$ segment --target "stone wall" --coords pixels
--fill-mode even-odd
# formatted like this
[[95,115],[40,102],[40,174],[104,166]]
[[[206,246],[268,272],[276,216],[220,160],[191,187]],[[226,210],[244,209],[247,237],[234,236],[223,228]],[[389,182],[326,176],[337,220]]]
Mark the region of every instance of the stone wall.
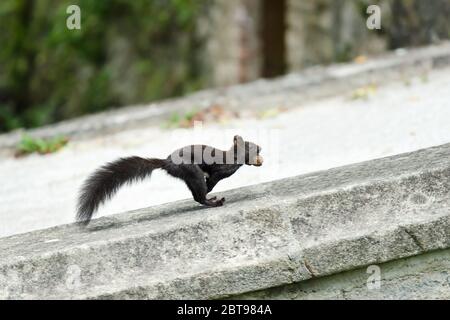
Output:
[[[290,0],[288,10],[288,27],[286,33],[288,48],[288,54],[287,58],[290,70],[299,70],[307,66],[326,63],[347,61],[359,55],[371,55],[381,53],[387,49],[387,40],[380,36],[378,32],[367,29],[366,24],[366,16],[361,13],[358,1],[350,0],[336,0],[300,1]],[[389,13],[388,5],[382,5],[382,26],[385,27]]]
[[207,57],[209,66],[212,73],[211,80],[214,85],[223,86],[255,80],[260,76],[260,41],[259,37],[260,29],[260,1],[256,0],[238,0],[226,1],[220,0],[215,2],[210,8],[209,15],[203,26],[207,35]]
[[[258,296],[263,289],[268,298],[283,297],[293,291],[292,298],[325,297],[361,298],[366,294],[361,269],[371,265],[379,265],[384,279],[382,297],[422,298],[448,298],[448,249],[450,245],[450,144],[441,146],[228,191],[223,194],[227,200],[227,206],[216,208],[199,208],[191,199],[96,219],[86,228],[71,224],[0,239],[0,299],[81,299],[86,298],[151,299],[214,299],[249,294],[248,297]],[[411,260],[401,260],[416,256]]]
[[317,279],[311,279],[303,282],[236,296],[232,299],[291,299],[295,300],[316,299],[414,299],[441,299],[446,300],[450,299],[450,250],[447,249],[377,265],[372,265],[367,267]]
[[[450,5],[448,1],[440,0],[429,3],[425,1],[387,0],[370,1],[364,0],[285,0],[285,32],[279,31],[279,37],[285,38],[286,52],[284,58],[287,72],[300,70],[308,66],[327,63],[348,61],[360,55],[375,55],[393,48],[424,45],[448,39],[450,34],[450,24],[448,20]],[[272,45],[264,42],[263,33],[263,16],[271,12],[264,12],[264,0],[216,0],[211,8],[209,28],[209,61],[213,84],[220,86],[250,81],[266,75],[264,73],[265,47]],[[365,12],[370,4],[378,4],[381,9],[381,30],[369,30],[366,26],[366,21],[369,15]]]

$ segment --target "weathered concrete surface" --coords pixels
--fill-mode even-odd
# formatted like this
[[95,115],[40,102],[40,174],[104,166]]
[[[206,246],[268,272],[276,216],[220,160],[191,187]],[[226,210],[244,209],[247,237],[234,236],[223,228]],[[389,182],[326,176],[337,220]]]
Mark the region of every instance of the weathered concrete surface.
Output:
[[[148,157],[165,157],[177,148],[194,143],[208,144],[220,148],[229,148],[233,135],[238,134],[263,146],[265,165],[259,168],[245,167],[231,177],[219,183],[214,190],[218,192],[248,185],[255,184],[421,149],[450,142],[450,100],[447,95],[450,84],[450,68],[438,68],[427,73],[419,72],[420,63],[412,74],[407,67],[403,79],[395,82],[378,81],[376,91],[366,99],[350,99],[351,95],[361,80],[359,73],[353,74],[355,78],[320,82],[303,91],[296,77],[289,76],[278,80],[280,85],[270,86],[270,82],[256,83],[234,89],[224,96],[216,90],[216,98],[224,101],[224,107],[239,101],[236,105],[241,107],[252,106],[253,112],[227,122],[206,122],[200,135],[193,129],[166,130],[157,126],[129,129],[113,134],[106,134],[90,139],[71,140],[67,147],[57,153],[43,156],[33,155],[18,159],[3,155],[0,147],[0,176],[3,182],[0,186],[0,237],[36,230],[72,222],[74,218],[77,194],[82,182],[96,168],[119,157],[133,155]],[[161,171],[155,171],[151,179],[122,188],[115,197],[98,211],[99,216],[122,212],[189,198],[191,194],[184,184],[171,178]],[[305,96],[312,91],[320,92],[321,88],[344,87],[353,84],[357,85],[348,92],[331,97],[305,103]],[[269,117],[258,117],[258,107],[269,106],[276,109],[284,104],[292,108]],[[337,68],[358,69],[367,66],[355,64]],[[182,103],[191,107],[197,106],[188,98]],[[386,67],[385,75],[388,80],[390,72],[400,75]],[[315,74],[311,73],[306,79],[313,81]],[[115,120],[105,115],[106,122]],[[102,122],[101,116],[97,121]]]
[[[233,299],[336,299],[410,299],[441,299],[450,300],[450,248],[407,258],[397,260],[382,264],[345,272],[321,278],[308,280],[298,283],[235,296]],[[375,282],[371,282],[376,267],[378,267],[379,273],[379,285]]]
[[225,195],[227,202],[225,207],[208,209],[200,208],[191,201],[182,201],[95,220],[88,229],[82,229],[72,224],[0,239],[0,298],[64,298],[221,298],[276,287],[425,253],[450,248],[450,144],[419,151],[229,191]]

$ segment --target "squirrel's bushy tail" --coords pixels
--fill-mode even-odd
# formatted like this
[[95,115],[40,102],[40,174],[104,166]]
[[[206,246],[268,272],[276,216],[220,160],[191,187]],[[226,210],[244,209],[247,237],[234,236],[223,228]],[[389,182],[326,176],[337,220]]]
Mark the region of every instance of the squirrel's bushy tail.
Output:
[[113,196],[122,185],[144,179],[150,175],[154,169],[161,168],[165,165],[166,161],[162,159],[146,159],[138,157],[129,157],[125,158],[121,158],[113,162],[108,163],[96,170],[84,183],[80,191],[77,209],[77,221],[82,224],[87,225],[98,208],[101,204]]

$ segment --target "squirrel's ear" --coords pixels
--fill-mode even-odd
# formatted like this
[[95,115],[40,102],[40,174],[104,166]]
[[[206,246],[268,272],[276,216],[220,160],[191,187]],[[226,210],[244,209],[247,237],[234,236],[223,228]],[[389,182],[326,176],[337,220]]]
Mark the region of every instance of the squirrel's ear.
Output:
[[234,138],[234,144],[240,146],[244,144],[244,141],[242,137],[238,135],[235,135]]

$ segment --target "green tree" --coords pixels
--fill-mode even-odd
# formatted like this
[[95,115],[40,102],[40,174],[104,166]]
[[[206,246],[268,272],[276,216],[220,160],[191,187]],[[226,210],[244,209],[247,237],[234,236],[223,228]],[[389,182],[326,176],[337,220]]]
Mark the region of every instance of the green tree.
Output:
[[[204,82],[201,57],[204,42],[198,37],[197,26],[198,17],[207,9],[207,0],[132,0],[71,0],[1,0],[0,5],[0,120],[0,131],[6,131],[19,127],[34,127],[68,118],[119,106],[179,95],[201,88]],[[81,30],[69,30],[66,26],[66,7],[72,3],[81,7]]]

